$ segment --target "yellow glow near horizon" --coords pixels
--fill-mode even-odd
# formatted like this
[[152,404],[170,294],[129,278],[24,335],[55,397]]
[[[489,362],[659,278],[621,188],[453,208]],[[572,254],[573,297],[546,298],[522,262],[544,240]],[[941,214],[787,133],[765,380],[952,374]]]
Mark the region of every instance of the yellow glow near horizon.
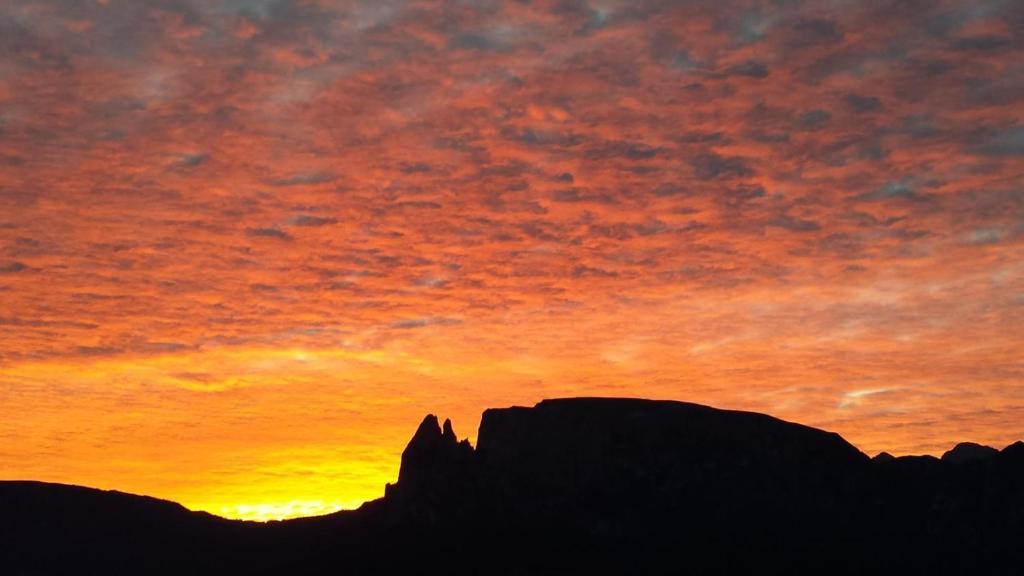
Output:
[[[292,518],[318,516],[332,513],[341,510],[358,508],[362,501],[337,502],[325,502],[320,500],[304,501],[294,501],[269,503],[265,504],[245,504],[221,505],[217,510],[216,514],[226,518],[262,522]],[[199,505],[199,510],[207,507],[200,506]]]
[[[933,395],[908,395],[913,389],[859,388],[812,396],[776,387],[798,375],[771,382],[752,377],[744,390],[715,385],[732,377],[726,367],[738,341],[723,340],[720,346],[686,354],[686,363],[672,362],[674,349],[635,339],[618,352],[611,342],[595,342],[594,348],[605,353],[559,359],[541,354],[542,344],[490,357],[441,353],[429,347],[398,349],[233,348],[221,347],[151,356],[23,363],[3,367],[0,376],[5,401],[0,410],[31,402],[39,408],[0,419],[0,434],[13,439],[0,449],[0,477],[66,482],[156,496],[226,517],[260,521],[329,513],[380,497],[386,483],[396,480],[401,451],[426,412],[452,418],[459,435],[475,441],[475,431],[482,409],[516,404],[529,405],[546,397],[585,395],[642,396],[696,401],[728,408],[750,409],[836,430],[867,451],[913,452],[945,450],[944,435],[921,429],[902,430],[901,434],[841,418],[896,399],[906,409],[927,412],[935,407]],[[999,446],[1000,437],[973,436]],[[816,378],[829,378],[828,372],[815,372]]]

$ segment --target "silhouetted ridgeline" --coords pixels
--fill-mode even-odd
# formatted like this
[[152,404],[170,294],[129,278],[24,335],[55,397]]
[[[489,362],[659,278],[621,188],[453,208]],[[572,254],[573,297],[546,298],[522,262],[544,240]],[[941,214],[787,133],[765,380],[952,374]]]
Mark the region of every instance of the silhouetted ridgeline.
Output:
[[0,574],[759,574],[1024,574],[1024,442],[1000,450],[963,443],[941,457],[867,457],[837,435],[759,414],[719,410],[694,404],[627,399],[568,399],[545,401],[532,408],[491,409],[484,413],[475,449],[431,415],[422,422],[403,454],[399,479],[382,498],[353,511],[312,518],[262,524],[229,521],[154,499],[68,486],[26,482],[0,482]]

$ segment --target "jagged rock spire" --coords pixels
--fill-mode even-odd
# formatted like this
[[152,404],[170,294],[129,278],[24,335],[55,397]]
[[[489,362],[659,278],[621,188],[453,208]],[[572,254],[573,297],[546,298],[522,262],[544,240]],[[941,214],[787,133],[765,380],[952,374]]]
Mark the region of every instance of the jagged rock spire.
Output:
[[443,426],[442,437],[445,442],[457,442],[457,438],[453,430],[452,425],[450,419],[445,419]]
[[446,419],[443,424],[443,430],[435,415],[429,413],[424,419],[402,454],[398,485],[420,484],[440,475],[446,474],[454,465],[463,463],[472,453],[472,447],[465,441],[460,444],[454,431],[450,420]]

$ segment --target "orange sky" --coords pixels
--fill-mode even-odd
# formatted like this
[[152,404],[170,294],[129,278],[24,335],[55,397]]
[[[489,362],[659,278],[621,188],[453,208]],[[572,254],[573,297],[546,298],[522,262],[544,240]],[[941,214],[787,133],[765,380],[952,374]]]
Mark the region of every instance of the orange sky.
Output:
[[718,2],[616,1],[348,2],[262,0],[44,0],[0,4],[0,478],[59,481],[154,495],[230,517],[273,518],[331,511],[379,496],[397,474],[400,451],[426,412],[452,417],[457,433],[474,437],[481,409],[573,395],[644,396],[760,411],[839,432],[865,452],[939,453],[962,439],[1002,446],[1024,436],[1024,4],[1018,2]]

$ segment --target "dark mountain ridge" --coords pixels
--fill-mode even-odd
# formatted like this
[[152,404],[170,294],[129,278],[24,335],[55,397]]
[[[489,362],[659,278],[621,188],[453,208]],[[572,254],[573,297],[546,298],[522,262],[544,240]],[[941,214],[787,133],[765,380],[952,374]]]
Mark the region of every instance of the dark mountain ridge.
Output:
[[403,453],[398,481],[386,487],[385,496],[356,510],[319,517],[261,524],[229,521],[153,499],[75,487],[27,482],[0,482],[0,574],[117,574],[121,573],[200,574],[397,574],[442,572],[448,574],[731,574],[736,572],[858,574],[1015,574],[1024,567],[1024,442],[1000,450],[962,443],[939,459],[932,457],[868,458],[838,435],[756,413],[722,410],[689,403],[631,399],[579,398],[544,401],[531,408],[489,409],[483,414],[476,447],[458,439],[450,423],[428,414]]

